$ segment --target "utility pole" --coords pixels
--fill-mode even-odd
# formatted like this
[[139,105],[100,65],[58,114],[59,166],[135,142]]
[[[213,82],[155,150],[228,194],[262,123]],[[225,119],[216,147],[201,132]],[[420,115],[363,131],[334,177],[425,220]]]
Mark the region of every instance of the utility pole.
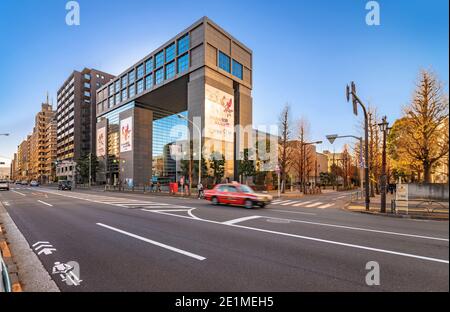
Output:
[[378,124],[383,134],[382,159],[382,164],[381,183],[380,192],[381,190],[381,207],[380,212],[385,214],[386,210],[386,190],[387,190],[386,186],[387,182],[386,167],[386,144],[387,134],[389,129],[388,127],[389,123],[387,122],[387,118],[385,115],[382,119],[382,123]]
[[349,102],[351,96],[352,98],[353,108],[353,112],[356,116],[358,114],[357,105],[358,103],[362,109],[364,114],[365,146],[365,152],[364,150],[365,158],[364,164],[365,176],[365,207],[366,211],[370,211],[370,207],[369,176],[369,171],[368,164],[369,160],[368,145],[369,140],[368,127],[368,116],[366,108],[362,101],[359,98],[356,93],[356,87],[354,82],[351,82],[351,86],[347,85],[346,90],[346,94],[347,102]]
[[92,168],[91,167],[92,161],[91,157],[92,153],[90,151],[89,156],[89,180],[88,185],[90,189],[91,185],[91,172]]

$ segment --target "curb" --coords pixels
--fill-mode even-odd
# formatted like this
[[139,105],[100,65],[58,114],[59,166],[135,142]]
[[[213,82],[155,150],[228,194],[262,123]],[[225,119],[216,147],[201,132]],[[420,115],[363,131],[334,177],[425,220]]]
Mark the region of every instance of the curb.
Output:
[[11,287],[12,292],[22,292],[22,287],[19,279],[18,268],[14,261],[5,236],[5,232],[3,229],[1,224],[0,226],[0,251],[2,255],[4,261],[7,267],[7,271],[10,279]]
[[[373,215],[385,217],[397,218],[412,219],[424,220],[441,221],[449,221],[449,219],[447,218],[442,218],[430,216],[415,215],[411,214],[407,215],[403,214],[397,214],[383,213],[372,211],[365,211],[363,206],[355,206],[350,204],[352,203],[345,204],[343,210],[354,213],[357,213]],[[361,207],[361,209],[359,210],[353,210],[349,208],[350,206],[357,207]]]

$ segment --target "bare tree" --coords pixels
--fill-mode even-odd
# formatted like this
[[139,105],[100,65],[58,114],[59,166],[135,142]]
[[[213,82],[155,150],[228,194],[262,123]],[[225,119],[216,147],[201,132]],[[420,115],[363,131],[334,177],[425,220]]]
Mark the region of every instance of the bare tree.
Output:
[[280,115],[279,120],[279,131],[281,135],[279,139],[279,162],[281,181],[282,183],[281,188],[281,192],[284,193],[285,189],[287,174],[292,161],[291,154],[292,156],[292,148],[290,148],[290,142],[292,137],[291,122],[291,110],[290,105],[286,104],[283,109]]
[[397,131],[397,135],[393,144],[402,154],[397,155],[400,157],[406,157],[416,161],[421,165],[423,172],[423,181],[430,184],[432,171],[439,161],[449,153],[448,129],[446,129],[445,123],[449,116],[448,95],[444,94],[442,84],[438,79],[435,74],[430,71],[422,70],[419,75],[418,81],[410,104],[404,107],[404,121]]

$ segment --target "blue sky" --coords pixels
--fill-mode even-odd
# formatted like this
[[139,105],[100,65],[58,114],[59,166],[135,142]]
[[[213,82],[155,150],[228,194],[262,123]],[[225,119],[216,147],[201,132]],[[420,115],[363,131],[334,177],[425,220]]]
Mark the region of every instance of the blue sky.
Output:
[[[282,0],[272,1],[250,0],[205,1],[101,0],[79,0],[81,11],[81,26],[70,27],[65,24],[65,0],[1,0],[0,5],[0,86],[0,133],[11,132],[11,137],[0,137],[0,157],[11,157],[20,141],[32,130],[35,115],[48,90],[51,97],[56,98],[56,90],[74,69],[92,67],[114,74],[118,74],[204,15],[209,17],[254,51],[254,124],[275,124],[283,105],[289,102],[293,110],[293,119],[307,118],[311,126],[310,139],[324,139],[324,135],[329,133],[360,134],[358,118],[352,115],[351,105],[345,102],[345,85],[352,80],[356,81],[360,97],[378,108],[380,114],[386,114],[391,121],[400,116],[402,106],[409,101],[418,72],[422,68],[432,68],[445,84],[447,91],[449,77],[448,0],[380,0],[381,25],[369,27],[365,24],[366,0]],[[319,149],[333,149],[332,145],[325,143]],[[345,141],[334,146],[338,151]]]

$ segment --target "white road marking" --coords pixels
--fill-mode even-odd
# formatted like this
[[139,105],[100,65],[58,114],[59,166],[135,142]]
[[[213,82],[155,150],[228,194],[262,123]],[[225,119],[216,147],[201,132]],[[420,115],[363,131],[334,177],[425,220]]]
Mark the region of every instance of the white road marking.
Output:
[[11,191],[13,192],[23,196],[25,196],[27,195],[20,192],[13,190]]
[[244,217],[230,220],[222,223],[226,225],[231,225],[239,223],[250,220],[255,219],[261,218],[261,216],[247,216],[249,217]]
[[296,207],[298,206],[302,206],[312,202],[313,201],[304,201],[306,202],[302,202],[292,205]]
[[293,204],[298,202],[299,201],[292,200],[288,200],[288,201],[281,204],[279,205],[284,206],[285,206]]
[[117,232],[137,239],[166,249],[170,250],[201,261],[205,260],[206,258],[202,256],[196,254],[180,249],[161,243],[155,241],[123,230],[110,226],[100,223],[95,223],[100,226]]
[[[352,244],[329,240],[321,239],[313,237],[304,236],[269,230],[245,226],[234,224],[228,225],[221,222],[211,220],[201,219],[196,220],[199,221],[217,224],[233,227],[241,228],[256,231],[273,234],[290,237],[313,241],[329,244],[336,245],[358,249],[366,250],[376,252],[389,254],[412,258],[434,262],[449,264],[448,260],[423,256],[406,253],[398,252],[384,249],[376,248],[360,245]],[[184,216],[178,215],[171,215],[179,218],[183,218],[192,220],[192,218]],[[154,211],[148,211],[151,212],[156,212]]]
[[343,196],[336,197],[336,199],[340,199],[348,196],[346,195],[341,195]]
[[275,204],[284,204],[282,203],[293,202],[290,200],[283,200],[277,203]]
[[305,207],[310,208],[318,206],[323,204],[323,202],[317,202],[310,204]]
[[277,204],[283,201],[284,200],[276,200],[272,201],[273,204]]
[[319,208],[322,209],[325,209],[330,207],[334,205],[336,203],[330,203],[328,204],[323,205],[317,207]]
[[40,200],[36,200],[39,202],[43,204],[48,206],[53,207],[53,205]]
[[289,213],[299,214],[310,215],[316,215],[316,213],[301,212],[297,211],[282,210],[270,209],[270,211],[284,212]]

